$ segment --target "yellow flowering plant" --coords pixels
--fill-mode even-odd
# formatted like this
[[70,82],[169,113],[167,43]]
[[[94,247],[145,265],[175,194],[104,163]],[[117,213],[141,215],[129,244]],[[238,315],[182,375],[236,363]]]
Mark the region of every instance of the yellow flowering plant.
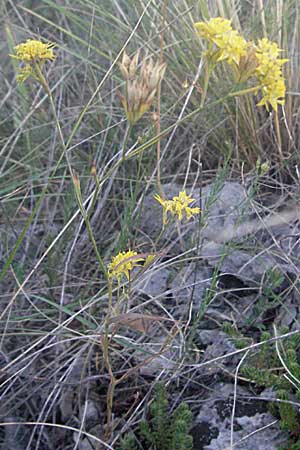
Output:
[[246,54],[247,44],[246,40],[235,30],[232,29],[231,22],[230,20],[219,17],[210,19],[208,22],[199,22],[194,24],[198,35],[208,41],[209,45],[208,50],[206,53],[207,58],[215,62],[226,61],[230,64],[239,64],[240,58]]
[[203,92],[201,102],[201,106],[203,106],[206,97],[209,80],[212,73],[216,65],[220,62],[225,61],[234,67],[236,71],[242,57],[246,56],[248,43],[236,30],[233,30],[230,20],[220,17],[213,18],[206,22],[198,22],[194,24],[197,33],[200,38],[204,38],[208,43],[208,47],[204,55],[207,61]]
[[180,222],[185,216],[187,221],[188,221],[195,215],[200,213],[200,207],[190,207],[189,205],[196,200],[190,196],[192,195],[187,195],[185,191],[181,191],[178,196],[174,196],[171,200],[166,200],[156,193],[154,196],[155,200],[157,200],[163,208],[163,225],[165,226],[168,222],[168,212],[174,217],[178,216],[177,217]]
[[207,68],[204,83],[203,94],[201,104],[203,106],[207,90],[208,82],[211,74],[216,65],[220,62],[225,61],[232,66],[237,82],[245,82],[255,77],[257,85],[247,88],[230,95],[243,95],[250,92],[255,93],[261,91],[262,97],[256,106],[265,106],[268,111],[270,105],[276,112],[279,104],[284,106],[285,100],[285,83],[282,72],[282,66],[289,60],[278,57],[282,51],[275,42],[271,42],[266,38],[259,40],[257,44],[251,42],[247,42],[237,31],[232,29],[231,21],[220,17],[215,17],[206,22],[198,22],[194,24],[198,36],[205,39],[208,43],[208,48],[205,54],[207,61]]
[[263,97],[258,104],[258,106],[264,105],[268,111],[268,105],[269,103],[276,112],[278,104],[284,105],[285,89],[286,91],[285,84],[282,72],[282,66],[289,60],[279,58],[280,53],[282,51],[275,42],[272,42],[265,38],[262,38],[255,47],[255,54],[258,62],[255,74],[259,83]]
[[[51,104],[55,122],[58,132],[63,150],[63,152],[57,164],[54,172],[56,171],[63,156],[65,156],[73,184],[78,206],[83,217],[101,269],[106,278],[107,277],[106,268],[101,256],[98,250],[89,219],[93,207],[95,203],[99,188],[97,176],[93,175],[96,182],[96,188],[89,212],[86,211],[84,205],[81,194],[80,181],[72,167],[67,151],[68,143],[66,145],[63,133],[56,110],[55,103],[47,80],[43,73],[43,69],[44,65],[47,60],[52,61],[56,58],[53,51],[55,43],[45,43],[39,40],[27,39],[27,41],[14,47],[15,54],[9,56],[20,61],[24,64],[20,69],[17,78],[17,83],[23,83],[28,77],[32,76],[36,81],[40,82],[48,96]],[[47,191],[46,187],[41,195],[44,196]],[[69,143],[71,142],[69,137]]]
[[108,266],[108,277],[110,281],[115,278],[120,282],[123,276],[124,274],[129,281],[130,278],[130,272],[136,267],[141,265],[138,263],[145,261],[145,258],[140,256],[136,251],[129,250],[125,252],[120,252],[115,256],[113,257],[111,262]]
[[25,43],[21,43],[14,47],[15,54],[9,55],[13,58],[19,60],[24,63],[24,66],[20,68],[19,73],[17,77],[17,82],[22,83],[29,77],[31,76],[38,81],[44,84],[45,80],[42,74],[42,71],[45,61],[49,60],[52,61],[56,58],[53,51],[55,44],[51,43],[44,43],[38,40],[28,39]]

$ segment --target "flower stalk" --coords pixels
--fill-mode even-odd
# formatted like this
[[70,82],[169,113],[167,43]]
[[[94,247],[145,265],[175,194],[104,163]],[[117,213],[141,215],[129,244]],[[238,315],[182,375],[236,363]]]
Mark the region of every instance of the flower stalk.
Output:
[[[50,43],[46,44],[40,41],[34,40],[29,40],[14,47],[16,55],[10,55],[12,58],[20,60],[25,66],[20,68],[19,74],[17,77],[17,82],[22,83],[29,77],[31,76],[42,85],[50,101],[51,107],[63,150],[63,155],[65,156],[73,184],[79,208],[84,219],[88,232],[91,241],[98,261],[101,269],[106,278],[107,275],[106,269],[97,247],[96,241],[89,221],[90,214],[85,211],[82,199],[80,185],[80,181],[77,175],[73,170],[67,153],[67,149],[60,124],[57,114],[55,104],[50,87],[43,73],[43,69],[44,65],[47,60],[53,61],[56,58],[52,51],[56,44]],[[98,193],[99,186],[95,189]]]

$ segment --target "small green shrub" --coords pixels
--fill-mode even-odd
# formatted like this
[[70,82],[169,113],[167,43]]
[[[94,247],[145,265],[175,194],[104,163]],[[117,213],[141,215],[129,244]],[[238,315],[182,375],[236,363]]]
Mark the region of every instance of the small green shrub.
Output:
[[[299,397],[299,390],[295,390],[295,385],[291,384],[289,380],[283,376],[283,370],[281,362],[274,346],[268,342],[260,346],[259,351],[255,353],[248,359],[248,363],[242,366],[241,373],[247,378],[261,387],[271,387],[276,391],[276,395],[279,402],[270,403],[270,411],[274,416],[278,416],[280,420],[280,426],[290,434],[290,440],[286,447],[282,447],[281,450],[300,450],[300,415],[293,404],[289,403],[289,400]],[[293,376],[300,381],[300,336],[296,334],[280,343],[282,356],[288,369]],[[237,348],[241,348],[240,343],[241,345],[244,335],[230,324],[225,323],[222,328],[232,339]],[[267,341],[272,337],[268,331],[261,332],[260,341]],[[281,334],[285,334],[288,330],[280,329]]]
[[[165,387],[162,383],[158,383],[155,390],[154,399],[150,407],[150,412],[148,420],[143,420],[140,424],[135,438],[134,434],[127,434],[122,440],[118,450],[135,450],[142,448],[146,450],[192,450],[193,444],[192,437],[188,433],[190,423],[192,414],[186,403],[181,403],[171,416],[168,415],[168,401]],[[137,440],[141,443],[142,447],[137,447]]]

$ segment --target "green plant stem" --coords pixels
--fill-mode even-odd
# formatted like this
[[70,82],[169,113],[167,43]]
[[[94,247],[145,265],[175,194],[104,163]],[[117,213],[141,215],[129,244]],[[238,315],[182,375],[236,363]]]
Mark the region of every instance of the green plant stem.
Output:
[[[142,154],[138,154],[138,164],[136,176],[136,183],[134,189],[134,193],[130,188],[131,195],[130,202],[126,201],[126,206],[128,202],[129,206],[125,209],[123,222],[121,228],[120,236],[118,241],[117,250],[123,250],[123,247],[129,236],[131,225],[133,220],[133,212],[135,205],[136,207],[136,202],[138,195],[141,182],[140,181],[141,177],[142,165]],[[133,239],[133,247],[135,240],[135,236]]]
[[40,207],[41,204],[49,188],[51,181],[53,180],[62,160],[63,160],[64,156],[64,152],[63,151],[57,162],[51,175],[49,176],[47,184],[44,187],[30,215],[26,221],[24,227],[19,236],[8,257],[0,274],[0,283],[1,283],[15,256],[35,216]]
[[[163,62],[163,46],[164,42],[165,22],[166,16],[167,0],[164,0],[162,8],[162,30],[160,36],[160,56],[159,61],[161,65]],[[160,163],[161,155],[161,142],[159,139],[157,142],[157,188],[160,195],[164,195],[163,194],[161,183],[161,167]],[[157,134],[160,134],[161,128],[161,79],[158,84],[157,91]]]
[[[138,147],[129,154],[126,159],[130,159],[140,153],[143,152],[157,143],[158,139],[163,137],[169,133],[176,127],[180,124],[184,123],[206,108],[210,108],[223,103],[229,98],[246,94],[257,91],[258,87],[255,87],[237,91],[231,92],[224,96],[208,104],[201,106],[201,105],[197,108],[168,127],[159,134],[155,136],[147,142]],[[110,175],[116,168],[120,164],[118,161],[113,168],[109,172],[106,176],[107,179]]]
[[[58,118],[54,101],[51,91],[38,63],[36,63],[35,66],[36,72],[40,81],[48,95],[52,109],[55,121],[56,126],[59,134],[65,157],[69,170],[75,191],[76,191],[77,187],[75,185],[73,173],[72,168],[70,161],[68,157],[67,150],[59,120]],[[89,236],[95,252],[98,261],[102,272],[107,277],[106,269],[101,256],[98,250],[96,242],[90,223],[89,218],[91,213],[91,209],[89,214],[86,212],[82,202],[78,194],[77,197],[78,203],[88,231]],[[99,186],[96,187],[95,193],[99,191]],[[95,203],[95,194],[92,202]]]
[[282,146],[282,142],[281,137],[279,120],[277,111],[275,111],[274,114],[275,126],[277,141],[278,150],[279,154],[280,163],[281,165],[283,161]]
[[105,362],[106,367],[109,373],[110,381],[107,393],[107,427],[105,435],[106,439],[108,440],[111,434],[112,426],[112,415],[113,401],[115,389],[117,381],[113,373],[110,361],[109,354],[109,327],[112,309],[112,281],[108,279],[108,309],[105,320],[104,327],[103,357]]
[[126,149],[128,142],[129,137],[132,129],[132,125],[129,121],[127,124],[127,128],[126,129],[124,138],[122,148],[122,155],[121,160],[123,163],[126,159]]
[[209,62],[207,62],[205,73],[205,77],[204,81],[203,90],[202,94],[201,99],[200,107],[203,107],[206,99],[209,81],[211,74],[214,68],[214,65]]
[[46,80],[38,63],[35,63],[35,69],[39,80],[47,94],[49,98],[54,118],[56,127],[58,131],[64,154],[68,167],[72,180],[73,182],[72,173],[72,168],[68,157],[67,150],[62,131],[59,120],[57,114],[55,105],[51,90],[50,89],[47,80]]
[[105,436],[105,440],[109,440],[112,430],[112,416],[113,402],[115,390],[117,383],[117,381],[113,375],[110,380],[110,382],[107,393],[107,426]]
[[49,98],[54,116],[55,121],[59,134],[63,149],[66,150],[66,148],[62,131],[58,118],[52,94],[47,81],[44,76],[40,67],[38,63],[35,63],[35,68],[37,75],[38,73],[38,78]]
[[[257,92],[258,88],[258,86],[253,86],[255,87],[248,88],[233,92],[228,94],[228,97],[233,97],[245,95],[250,93],[254,93]],[[226,101],[226,98],[225,99]]]
[[84,209],[81,209],[81,212],[84,219],[87,230],[97,258],[101,270],[106,278],[107,278],[107,271],[105,265],[101,256],[98,250],[97,244],[90,223],[88,215]]
[[94,209],[99,192],[100,189],[99,180],[96,173],[94,178],[96,186],[96,188],[94,192],[93,198],[92,199],[91,204],[87,212],[87,216],[89,220]]
[[109,371],[111,370],[108,354],[108,350],[109,340],[108,336],[109,334],[109,324],[111,316],[112,306],[112,282],[109,278],[107,285],[108,283],[108,308],[107,313],[105,318],[104,329],[104,342],[103,347],[104,359],[106,364]]

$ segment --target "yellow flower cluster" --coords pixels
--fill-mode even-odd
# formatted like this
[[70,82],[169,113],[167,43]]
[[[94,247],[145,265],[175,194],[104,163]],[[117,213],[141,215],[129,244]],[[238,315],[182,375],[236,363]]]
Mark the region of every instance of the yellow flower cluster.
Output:
[[36,40],[32,40],[28,39],[25,43],[22,43],[14,47],[15,53],[14,55],[10,55],[12,58],[17,59],[25,63],[25,66],[21,68],[17,77],[17,81],[21,83],[25,81],[29,76],[31,76],[38,80],[40,77],[36,70],[41,70],[46,60],[54,60],[55,58],[53,51],[54,44],[50,43],[44,43],[40,41]]
[[282,73],[282,65],[288,61],[288,59],[280,59],[279,55],[281,51],[275,42],[270,42],[268,39],[264,38],[259,40],[257,45],[255,53],[258,63],[256,70],[256,75],[262,90],[263,96],[258,105],[265,105],[268,110],[268,102],[276,112],[277,110],[277,105],[279,104],[284,105],[285,89],[285,85]]
[[26,43],[22,43],[14,47],[16,54],[11,56],[15,58],[21,60],[25,62],[35,62],[41,60],[51,60],[55,59],[53,51],[54,44],[50,43],[45,44],[40,41],[36,40],[32,40],[28,39]]
[[170,212],[174,217],[177,216],[179,221],[181,221],[185,215],[188,222],[191,218],[195,215],[200,213],[200,208],[188,206],[196,200],[190,196],[192,195],[187,195],[185,191],[181,191],[178,196],[174,196],[171,200],[165,200],[157,194],[153,197],[160,203],[163,208],[163,224],[166,225],[168,221],[168,217],[167,216]]
[[131,250],[127,250],[129,251],[119,253],[113,257],[111,262],[108,266],[108,279],[118,278],[117,279],[120,283],[123,273],[129,281],[130,271],[135,267],[139,266],[138,262],[142,262],[146,259],[140,256],[139,256],[137,252]]
[[213,18],[208,22],[201,22],[195,23],[195,27],[199,36],[208,40],[210,44],[210,48],[208,49],[207,56],[217,62],[220,61],[226,61],[230,64],[239,64],[240,58],[246,54],[247,46],[247,42],[237,31],[232,29],[231,21],[220,17]]
[[199,36],[208,40],[208,50],[205,55],[213,65],[221,61],[226,61],[230,64],[234,64],[236,72],[239,74],[239,81],[246,81],[254,76],[258,82],[257,91],[261,89],[262,97],[257,106],[264,105],[268,111],[269,103],[276,112],[279,104],[284,105],[285,89],[285,84],[282,72],[282,66],[289,60],[278,58],[281,51],[276,43],[264,38],[258,41],[258,43],[248,42],[234,30],[232,28],[230,20],[219,17],[210,19],[208,22],[199,22],[194,25]]

